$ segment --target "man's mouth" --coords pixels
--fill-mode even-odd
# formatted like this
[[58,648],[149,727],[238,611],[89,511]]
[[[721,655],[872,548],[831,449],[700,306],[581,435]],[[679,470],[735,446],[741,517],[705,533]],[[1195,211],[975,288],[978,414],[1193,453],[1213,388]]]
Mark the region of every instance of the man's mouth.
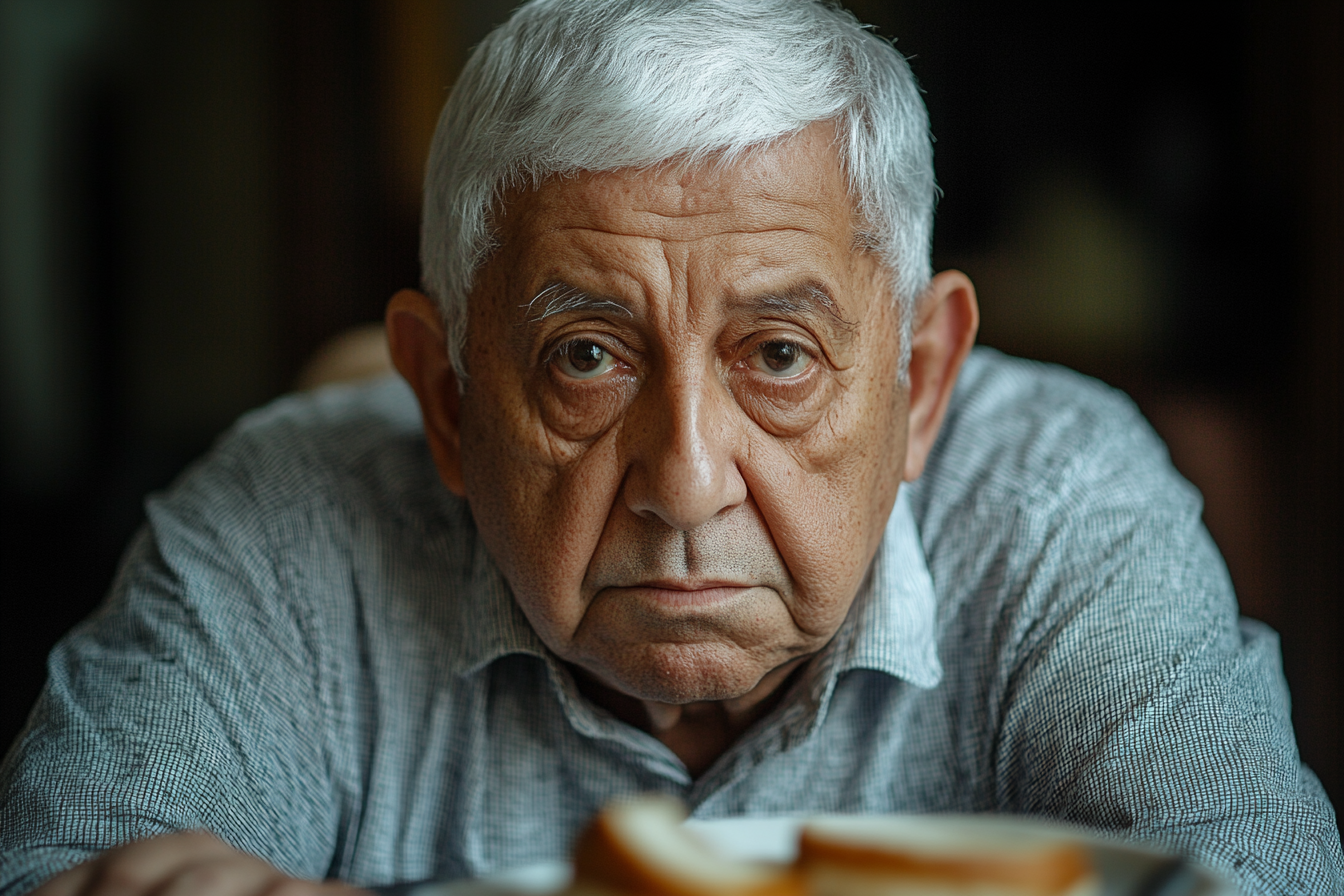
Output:
[[721,581],[655,581],[626,586],[613,587],[608,590],[633,598],[646,600],[666,607],[695,608],[712,606],[737,599],[757,586],[750,584]]

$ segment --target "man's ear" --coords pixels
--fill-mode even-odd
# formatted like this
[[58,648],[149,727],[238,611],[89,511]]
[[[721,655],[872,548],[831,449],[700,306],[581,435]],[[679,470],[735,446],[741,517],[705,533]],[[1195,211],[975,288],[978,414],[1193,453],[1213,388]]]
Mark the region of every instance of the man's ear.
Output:
[[916,305],[909,372],[909,430],[904,475],[905,481],[913,481],[919,477],[941,426],[959,370],[974,342],[980,319],[973,283],[960,271],[951,270],[938,273]]
[[390,352],[394,365],[414,390],[417,396],[430,449],[442,481],[455,495],[464,496],[460,451],[460,400],[457,377],[448,356],[446,336],[440,313],[435,303],[422,293],[408,289],[397,292],[389,302],[385,316],[386,329]]

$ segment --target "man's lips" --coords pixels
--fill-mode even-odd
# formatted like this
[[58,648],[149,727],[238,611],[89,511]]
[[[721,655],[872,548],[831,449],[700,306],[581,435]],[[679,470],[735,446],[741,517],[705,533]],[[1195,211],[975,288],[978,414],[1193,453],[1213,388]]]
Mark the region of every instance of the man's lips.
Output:
[[640,598],[668,607],[681,607],[685,608],[708,607],[739,598],[758,586],[740,583],[711,581],[691,583],[671,582],[654,582],[623,586],[613,586],[603,590],[629,597]]

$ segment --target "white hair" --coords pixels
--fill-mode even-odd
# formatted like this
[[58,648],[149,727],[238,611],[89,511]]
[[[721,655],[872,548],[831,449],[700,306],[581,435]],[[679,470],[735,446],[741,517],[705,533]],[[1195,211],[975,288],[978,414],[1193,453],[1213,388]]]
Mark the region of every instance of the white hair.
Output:
[[879,255],[902,313],[902,372],[907,368],[913,300],[926,289],[931,273],[929,257],[936,192],[926,110],[913,75],[901,54],[839,7],[813,0],[531,0],[474,50],[440,116],[428,159],[421,238],[422,285],[442,309],[450,357],[462,377],[467,299],[476,273],[495,248],[490,216],[504,191],[572,173],[646,167],[672,161],[694,164],[713,159],[729,164],[744,153],[797,133],[818,120],[835,122],[838,148],[856,208],[866,225],[856,244]]

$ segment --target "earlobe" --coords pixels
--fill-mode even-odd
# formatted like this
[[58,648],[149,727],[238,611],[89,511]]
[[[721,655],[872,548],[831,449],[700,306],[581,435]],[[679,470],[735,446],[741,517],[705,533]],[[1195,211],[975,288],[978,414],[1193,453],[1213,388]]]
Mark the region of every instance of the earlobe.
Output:
[[460,442],[460,400],[457,378],[447,352],[446,336],[439,310],[427,296],[415,290],[400,290],[389,301],[385,316],[387,336],[394,365],[416,394],[420,406],[427,439],[441,479],[450,490],[461,497],[465,493],[461,471]]
[[913,481],[919,477],[939,431],[961,366],[973,345],[979,322],[978,306],[973,285],[968,277],[960,271],[950,270],[937,274],[918,303],[911,347],[909,413],[909,430],[904,475],[905,481]]

